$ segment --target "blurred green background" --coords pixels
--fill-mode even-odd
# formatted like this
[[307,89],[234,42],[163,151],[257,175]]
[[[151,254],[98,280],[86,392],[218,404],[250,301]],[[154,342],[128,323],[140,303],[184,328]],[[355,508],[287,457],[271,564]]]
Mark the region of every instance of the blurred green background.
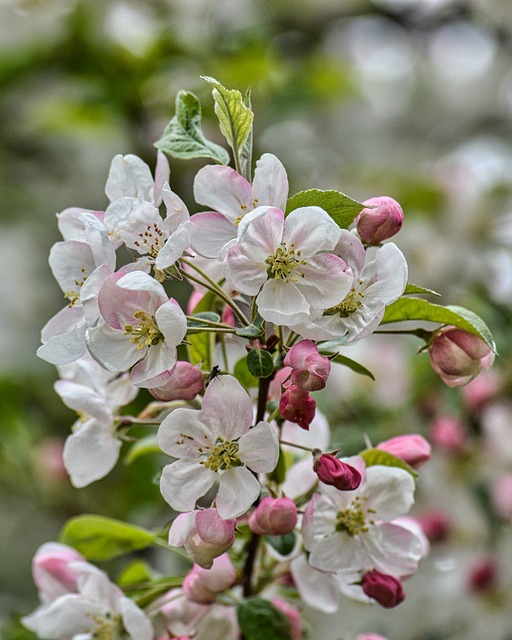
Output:
[[[10,612],[29,612],[38,598],[30,576],[30,558],[41,543],[54,539],[66,518],[82,512],[102,513],[150,525],[160,523],[165,510],[156,485],[145,480],[156,471],[155,461],[142,460],[83,490],[72,489],[61,467],[59,453],[74,417],[53,392],[56,369],[35,357],[41,327],[64,303],[46,262],[50,247],[59,238],[54,213],[71,206],[102,210],[108,204],[103,190],[110,162],[115,153],[136,153],[154,167],[154,143],[173,114],[175,94],[183,88],[201,97],[206,135],[221,144],[209,88],[198,76],[211,75],[230,88],[251,88],[255,114],[255,159],[263,152],[275,152],[288,170],[291,193],[312,187],[338,189],[359,200],[387,194],[402,203],[407,222],[396,240],[410,263],[410,281],[440,291],[444,302],[468,306],[482,315],[496,335],[501,356],[497,369],[502,377],[502,397],[507,402],[510,386],[508,361],[512,292],[512,15],[509,0],[145,0],[4,0],[0,1],[0,415],[0,612],[6,616],[4,637],[27,638],[9,620]],[[424,358],[415,357],[416,342],[406,340],[400,350],[392,340],[383,352],[376,342],[353,353],[379,374],[375,386],[346,375],[340,383],[340,402],[332,395],[323,402],[337,425],[344,424],[339,440],[361,446],[363,429],[378,437],[425,427],[431,400],[457,411],[461,408],[457,393],[442,389]],[[470,637],[449,624],[436,632],[435,624],[410,625],[415,616],[412,608],[407,625],[396,622],[395,638],[428,639]],[[197,212],[190,196],[194,174],[204,162],[171,161],[171,187]],[[506,639],[507,621],[490,638]]]

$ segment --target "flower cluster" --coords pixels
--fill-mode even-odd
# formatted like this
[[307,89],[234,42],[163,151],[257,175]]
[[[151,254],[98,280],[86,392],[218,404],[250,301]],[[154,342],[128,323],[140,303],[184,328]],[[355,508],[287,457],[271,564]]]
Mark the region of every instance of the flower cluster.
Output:
[[[34,576],[41,593],[42,606],[23,620],[26,626],[45,638],[159,638],[239,638],[241,633],[249,640],[254,625],[279,624],[282,638],[302,638],[300,610],[306,605],[328,612],[336,611],[341,595],[391,608],[406,598],[401,581],[414,574],[429,545],[416,521],[406,517],[414,501],[416,467],[430,459],[430,445],[419,434],[404,435],[342,458],[330,446],[330,430],[312,395],[325,388],[333,366],[345,365],[360,373],[366,370],[339,350],[374,333],[380,324],[411,318],[406,295],[429,291],[407,285],[408,271],[404,254],[389,239],[403,224],[402,208],[391,198],[377,197],[360,204],[335,191],[336,207],[352,212],[341,219],[326,192],[312,190],[288,197],[288,179],[282,163],[271,153],[262,154],[251,176],[248,133],[240,114],[252,113],[242,101],[234,112],[225,106],[236,138],[226,136],[233,149],[235,169],[217,163],[200,168],[194,182],[195,202],[209,209],[190,216],[185,204],[169,185],[169,163],[159,150],[154,176],[146,163],[132,155],[114,157],[104,190],[110,203],[102,212],[71,208],[57,215],[63,240],[52,247],[49,264],[68,302],[44,327],[39,355],[59,368],[58,394],[79,416],[65,445],[64,462],[74,487],[83,487],[106,476],[115,466],[128,431],[143,424],[152,431],[159,450],[171,458],[161,471],[160,488],[173,520],[168,532],[144,532],[123,522],[123,554],[157,542],[184,550],[195,566],[162,595],[150,574],[139,592],[141,609],[74,549],[58,544],[46,545],[35,554]],[[412,330],[426,341],[435,370],[451,385],[471,378],[492,362],[492,343],[477,322],[473,332]],[[142,387],[156,399],[136,417],[123,412]],[[114,540],[119,522],[92,519],[96,540]],[[239,95],[213,82],[216,102],[227,92],[236,103]],[[171,137],[159,146],[177,156],[177,140]],[[467,328],[467,318],[450,310],[446,318]],[[187,306],[180,303],[183,280],[192,288]],[[132,261],[118,265],[122,254]]]

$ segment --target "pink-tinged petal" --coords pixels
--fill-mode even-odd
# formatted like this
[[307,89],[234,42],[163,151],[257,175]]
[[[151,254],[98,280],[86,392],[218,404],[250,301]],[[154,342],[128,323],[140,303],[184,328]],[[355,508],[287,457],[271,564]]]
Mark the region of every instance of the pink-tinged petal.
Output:
[[305,603],[313,608],[326,613],[333,613],[338,610],[339,602],[339,594],[332,576],[314,569],[309,565],[305,556],[302,555],[292,561],[290,567],[294,582],[301,597]]
[[188,537],[196,530],[196,515],[201,512],[193,511],[192,512],[180,513],[173,521],[169,532],[168,545],[174,547],[179,547],[184,546]]
[[407,283],[408,273],[408,268],[406,260],[403,254],[394,243],[388,243],[377,250],[375,259],[367,264],[361,273],[361,279],[368,282],[368,286],[364,286],[365,301],[369,306],[375,301],[385,305],[392,303],[401,296]]
[[209,608],[208,612],[197,624],[194,640],[239,640],[240,636],[240,631],[234,607],[217,604]]
[[222,519],[215,508],[211,508],[198,511],[196,517],[195,522],[199,536],[206,543],[220,547],[224,547],[233,543],[235,539],[235,535],[234,531],[236,523],[234,519]]
[[67,438],[64,448],[63,455],[64,465],[70,476],[71,484],[77,488],[85,487],[91,483],[104,477],[113,469],[118,459],[121,443],[113,434],[111,429],[94,420],[81,427]]
[[130,373],[130,380],[133,385],[145,388],[151,388],[161,386],[167,382],[172,375],[172,371],[177,359],[176,348],[163,344],[149,346],[145,356],[135,364]]
[[153,191],[153,201],[157,207],[162,201],[162,193],[169,181],[170,175],[170,167],[166,156],[162,151],[158,150],[157,153],[157,160],[155,170],[155,177]]
[[164,288],[161,284],[148,274],[140,270],[136,270],[126,274],[117,281],[117,287],[150,296],[152,302],[145,309],[154,313],[159,306],[169,300]]
[[277,436],[272,427],[266,422],[261,421],[240,438],[238,456],[241,461],[250,469],[258,473],[269,473],[275,469],[279,456],[279,444]]
[[375,465],[366,468],[366,481],[364,487],[364,492],[367,499],[366,506],[375,510],[375,519],[389,521],[408,512],[414,502],[415,485],[412,476],[406,471],[400,468]]
[[[170,299],[159,307],[155,314],[155,318],[159,329],[164,336],[166,346],[176,348],[186,336],[187,328],[187,323],[185,315],[176,300]],[[172,368],[173,364],[166,368]]]
[[242,252],[240,247],[236,244],[229,249],[226,260],[226,264],[227,278],[231,287],[240,292],[249,295],[256,295],[268,278],[267,274],[268,264],[263,261],[259,262],[255,262],[251,257]]
[[330,573],[341,571],[357,570],[367,565],[367,560],[366,555],[359,539],[345,535],[336,532],[332,535],[315,542],[312,549],[309,560],[310,564],[315,568]]
[[341,257],[352,270],[355,277],[358,277],[365,265],[366,259],[366,251],[361,241],[356,235],[345,229],[341,229],[341,236],[333,252],[337,255]]
[[74,637],[79,634],[88,632],[94,624],[93,615],[102,613],[101,609],[88,601],[78,594],[67,594],[48,604],[37,609],[31,614],[22,618],[22,623],[29,629],[33,631],[41,638],[57,639]]
[[275,254],[277,249],[280,245],[283,238],[283,230],[285,225],[283,212],[277,208],[265,206],[262,206],[255,209],[244,217],[239,225],[238,232],[237,241],[243,253],[249,257],[255,262],[259,263],[263,262],[270,256]]
[[306,265],[299,267],[305,277],[299,279],[296,284],[299,289],[311,306],[318,309],[324,309],[334,306],[342,301],[350,291],[353,281],[352,271],[348,268],[344,261],[332,254],[322,254],[309,258]]
[[214,447],[216,438],[209,428],[201,420],[201,411],[187,408],[178,408],[164,418],[158,430],[157,437],[159,447],[167,454],[175,458],[194,459],[205,453],[207,449]]
[[244,466],[232,468],[226,471],[220,476],[219,485],[219,490],[216,499],[216,505],[219,515],[224,519],[229,519],[238,517],[246,512],[259,496],[261,489],[260,484],[253,474]]
[[134,318],[134,313],[142,309],[146,311],[146,306],[149,301],[149,295],[143,296],[137,292],[131,292],[125,289],[118,287],[117,283],[125,274],[117,272],[105,278],[98,294],[98,307],[103,318],[108,325],[114,329],[123,331],[126,324],[133,324],[138,325],[139,321]]
[[201,465],[197,461],[187,460],[179,460],[163,468],[160,484],[161,492],[164,498],[172,508],[178,511],[192,511],[194,508],[198,499],[205,495],[212,486],[217,478],[217,473]]
[[141,350],[138,349],[136,344],[131,341],[130,336],[111,328],[106,323],[99,326],[88,329],[86,335],[86,340],[89,351],[96,361],[103,367],[109,371],[126,371],[142,358],[144,357],[147,347]]
[[77,412],[95,418],[101,422],[108,424],[112,419],[112,413],[107,404],[104,398],[91,388],[66,380],[59,380],[54,384],[54,389],[61,398],[65,405]]
[[191,218],[192,227],[191,238],[191,246],[194,251],[207,258],[216,258],[226,244],[237,236],[237,227],[224,214],[213,212],[196,213]]
[[155,267],[158,269],[163,270],[171,266],[181,258],[186,250],[190,248],[192,229],[192,224],[188,221],[181,224],[181,225],[167,240],[164,245],[160,250],[155,261]]
[[132,640],[153,640],[153,627],[150,620],[143,612],[130,598],[123,597],[119,600],[118,607],[123,621],[123,625]]
[[123,596],[123,593],[119,587],[111,582],[107,575],[95,566],[87,562],[77,562],[69,565],[76,570],[78,574],[78,591],[84,598],[99,608],[103,615],[106,611],[117,612],[117,605],[119,598]]
[[230,441],[240,437],[248,431],[253,421],[253,405],[247,393],[235,377],[228,375],[223,375],[213,379],[208,386],[204,397],[201,412],[203,423],[208,424],[213,433]]
[[271,279],[266,282],[257,298],[258,311],[263,319],[278,325],[291,325],[306,319],[309,313],[310,307],[304,296],[293,282],[286,282],[279,278]]
[[194,183],[194,197],[195,201],[223,214],[233,223],[253,207],[251,199],[252,188],[249,182],[230,167],[215,165],[204,166],[197,174]]
[[283,165],[275,155],[265,152],[257,162],[256,165],[252,187],[252,198],[255,206],[270,205],[284,211],[286,207],[289,186],[286,171]]
[[129,154],[124,156],[118,154],[112,160],[105,188],[105,192],[110,201],[113,201],[123,197],[128,197],[139,198],[147,201],[151,201],[153,197],[154,182],[148,165],[141,159],[133,154]]
[[383,523],[377,527],[373,527],[369,533],[361,538],[363,544],[375,568],[383,573],[398,577],[412,575],[417,569],[418,563],[422,556],[422,540],[410,530],[391,523]]
[[336,245],[340,236],[340,228],[324,210],[316,206],[297,208],[289,214],[286,218],[284,226],[283,238],[287,243],[288,248],[295,244],[295,250],[302,250],[302,257],[307,257],[312,256],[321,251],[331,251]]

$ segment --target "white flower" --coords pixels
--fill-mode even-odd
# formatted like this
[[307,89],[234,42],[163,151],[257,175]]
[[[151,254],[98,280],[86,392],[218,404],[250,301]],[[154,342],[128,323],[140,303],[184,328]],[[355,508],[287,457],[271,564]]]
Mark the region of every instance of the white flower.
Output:
[[161,492],[168,503],[177,511],[192,511],[198,499],[206,493],[218,479],[219,487],[215,502],[219,515],[225,519],[235,518],[246,512],[259,495],[261,487],[259,482],[253,473],[270,473],[276,466],[279,454],[279,447],[276,434],[269,424],[263,421],[251,428],[253,420],[253,408],[251,400],[239,382],[233,376],[223,375],[211,381],[205,393],[201,410],[178,408],[164,419],[158,431],[158,444],[163,451],[178,460],[164,468],[161,479]]
[[269,207],[259,207],[243,218],[239,225],[237,241],[229,250],[226,258],[229,282],[238,292],[257,297],[258,312],[265,320],[282,325],[292,325],[307,319],[312,308],[328,308],[346,296],[352,283],[352,274],[342,259],[326,252],[333,249],[340,235],[340,229],[324,210],[318,207],[305,207],[294,210],[286,217],[280,209]]

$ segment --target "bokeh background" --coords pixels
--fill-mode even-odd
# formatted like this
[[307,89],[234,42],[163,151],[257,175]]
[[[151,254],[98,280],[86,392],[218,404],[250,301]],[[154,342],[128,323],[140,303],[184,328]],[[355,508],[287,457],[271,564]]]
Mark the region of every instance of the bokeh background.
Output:
[[[115,153],[135,153],[154,166],[154,145],[174,111],[174,96],[183,88],[202,98],[205,133],[220,142],[209,88],[198,76],[211,75],[230,88],[251,88],[255,115],[255,158],[264,152],[276,153],[288,170],[291,193],[312,187],[338,189],[359,200],[387,194],[402,203],[407,222],[395,240],[410,262],[410,281],[440,292],[443,304],[459,304],[477,311],[494,331],[500,355],[493,370],[462,392],[442,386],[413,338],[374,336],[348,353],[376,373],[375,383],[342,369],[333,376],[320,404],[330,418],[336,441],[348,452],[362,448],[365,433],[374,441],[413,430],[429,437],[434,446],[434,456],[421,475],[415,513],[431,539],[431,554],[407,585],[408,599],[393,612],[346,602],[334,617],[308,613],[312,637],[322,640],[349,640],[362,631],[375,631],[397,640],[512,639],[512,422],[510,349],[512,312],[512,10],[509,0],[99,0],[0,0],[0,611],[3,639],[20,640],[34,638],[16,623],[16,615],[33,610],[38,598],[30,576],[30,559],[40,543],[55,539],[66,518],[84,512],[100,513],[150,526],[166,520],[157,484],[148,482],[159,462],[142,458],[83,490],[70,487],[59,454],[74,417],[53,392],[56,369],[35,357],[41,327],[63,304],[46,262],[50,247],[59,237],[54,213],[71,206],[101,210],[107,205],[104,186],[110,162]],[[171,185],[196,212],[190,193],[194,175],[203,162],[171,161]]]

